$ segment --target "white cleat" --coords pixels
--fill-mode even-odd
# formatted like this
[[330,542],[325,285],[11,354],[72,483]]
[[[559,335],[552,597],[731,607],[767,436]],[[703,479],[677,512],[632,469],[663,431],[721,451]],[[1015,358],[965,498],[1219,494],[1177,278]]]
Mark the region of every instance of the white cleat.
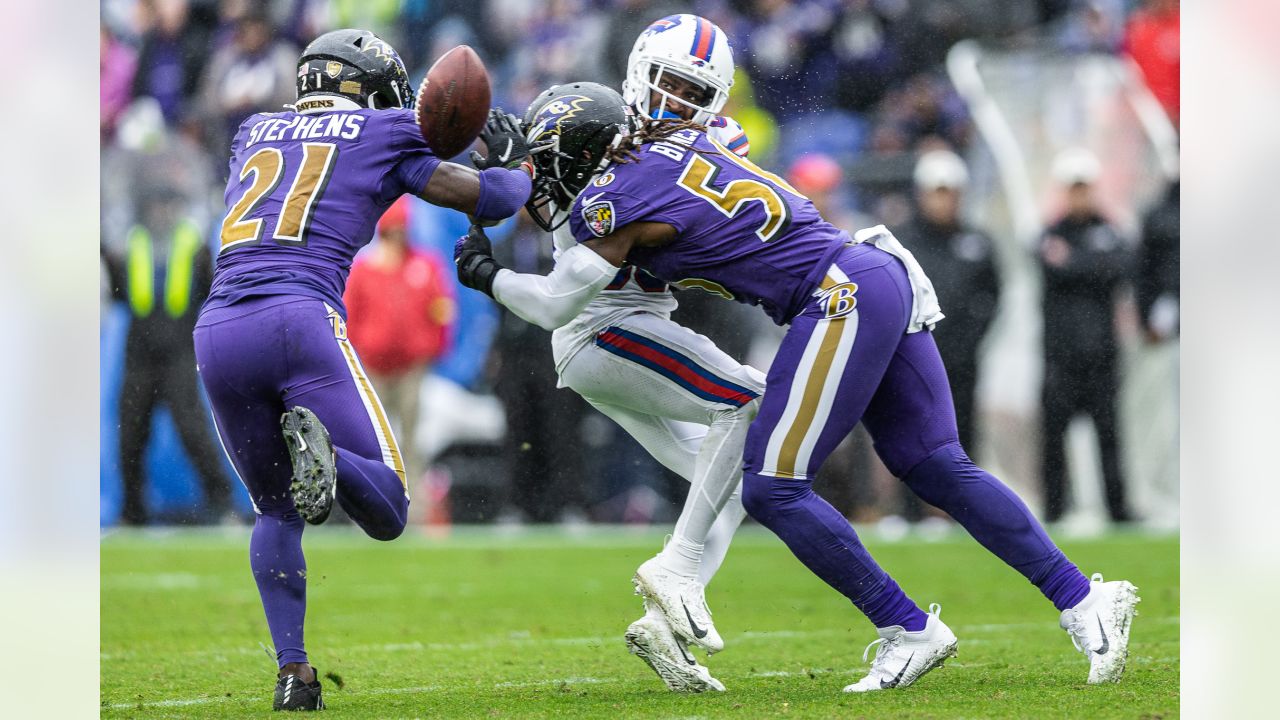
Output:
[[723,650],[724,643],[714,626],[709,609],[706,604],[703,585],[695,579],[682,577],[663,568],[655,556],[641,565],[632,578],[638,593],[657,605],[676,634],[688,642],[702,648],[710,654]]
[[1088,683],[1120,682],[1126,664],[1131,623],[1139,600],[1136,587],[1127,581],[1103,582],[1102,574],[1093,574],[1090,593],[1076,607],[1062,611],[1059,625],[1067,631],[1077,649],[1088,657],[1090,664]]
[[640,658],[653,669],[671,691],[682,693],[724,692],[725,688],[722,683],[710,675],[708,668],[699,664],[687,648],[686,644],[673,631],[661,614],[647,614],[628,627],[625,638],[629,651]]
[[957,637],[940,619],[940,605],[932,604],[925,629],[915,632],[908,632],[901,625],[877,629],[881,639],[874,641],[864,650],[863,658],[865,662],[871,647],[879,645],[868,675],[856,683],[843,687],[844,692],[865,692],[905,688],[929,671],[942,666],[945,660],[956,655]]

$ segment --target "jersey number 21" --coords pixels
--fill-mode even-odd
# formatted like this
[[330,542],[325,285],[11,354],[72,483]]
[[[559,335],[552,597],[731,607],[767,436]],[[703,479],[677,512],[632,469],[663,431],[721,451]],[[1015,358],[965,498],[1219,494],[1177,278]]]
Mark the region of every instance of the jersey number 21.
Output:
[[[315,206],[331,175],[338,155],[337,147],[331,143],[303,143],[303,159],[281,208],[272,237],[279,245],[306,246],[306,231]],[[221,226],[221,251],[240,244],[255,244],[261,240],[263,229],[263,218],[244,219],[260,206],[263,201],[275,191],[285,172],[283,153],[278,148],[266,147],[254,153],[244,164],[239,177],[242,182],[252,173],[254,177],[250,186],[230,209]]]

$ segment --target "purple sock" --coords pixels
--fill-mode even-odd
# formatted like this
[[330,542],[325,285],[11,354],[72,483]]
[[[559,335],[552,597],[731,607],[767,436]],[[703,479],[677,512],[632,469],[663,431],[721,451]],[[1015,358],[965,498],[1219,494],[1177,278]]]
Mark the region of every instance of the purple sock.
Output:
[[1053,542],[1020,498],[1004,484],[971,461],[957,442],[940,448],[906,474],[904,481],[921,499],[945,511],[966,529],[979,543],[1030,580],[1060,610],[1074,606],[1089,592],[1089,581]]
[[925,629],[928,616],[903,592],[895,581],[886,574],[885,586],[876,598],[860,608],[878,629],[899,625],[909,632],[916,632]]
[[291,509],[281,516],[257,515],[250,545],[250,563],[259,591],[279,666],[294,662],[307,662],[303,634],[306,599],[306,566],[301,544],[304,522],[297,512]]
[[344,511],[372,538],[385,541],[397,538],[404,530],[407,520],[408,500],[404,486],[398,475],[379,460],[371,460],[338,447],[337,454],[337,498]]
[[827,502],[813,491],[809,480],[776,478],[748,472],[744,474],[743,503],[752,517],[775,533],[809,569],[846,597],[879,628],[900,625],[910,631],[924,629],[927,616],[875,562],[847,520]]
[[1064,561],[1042,582],[1038,584],[1039,589],[1056,607],[1060,611],[1073,607],[1083,600],[1088,594],[1091,588],[1090,582],[1086,576],[1081,573],[1075,564],[1064,558]]

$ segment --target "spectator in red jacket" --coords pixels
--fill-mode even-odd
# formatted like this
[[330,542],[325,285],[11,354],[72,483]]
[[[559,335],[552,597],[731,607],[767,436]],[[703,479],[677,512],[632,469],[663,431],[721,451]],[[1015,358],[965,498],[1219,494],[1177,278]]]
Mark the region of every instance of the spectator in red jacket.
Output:
[[446,266],[437,254],[410,246],[407,231],[410,196],[404,196],[390,207],[378,222],[377,238],[370,251],[358,257],[351,270],[344,297],[348,313],[347,332],[388,414],[398,439],[407,472],[414,478],[422,476],[414,440],[422,379],[431,364],[448,350],[454,317],[454,300]]
[[1180,8],[1178,0],[1147,0],[1144,8],[1133,14],[1126,30],[1125,47],[1141,70],[1151,92],[1166,110],[1175,126],[1179,124],[1180,100]]

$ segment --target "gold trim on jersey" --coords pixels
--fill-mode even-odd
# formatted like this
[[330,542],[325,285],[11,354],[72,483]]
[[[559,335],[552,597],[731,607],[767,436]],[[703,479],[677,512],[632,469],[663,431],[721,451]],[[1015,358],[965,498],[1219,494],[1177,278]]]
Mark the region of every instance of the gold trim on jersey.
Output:
[[[851,307],[848,312],[836,317],[825,317],[816,323],[793,375],[784,410],[768,441],[761,475],[799,480],[807,477],[810,458],[830,415],[857,332],[858,316]],[[834,264],[820,286],[827,290],[849,285],[848,277]]]
[[346,337],[345,323],[334,309],[325,304],[331,322],[335,330],[335,338],[344,355],[360,396],[375,430],[381,451],[383,462],[397,474],[408,496],[408,488],[404,463],[387,417],[378,397],[365,373],[354,348]]

